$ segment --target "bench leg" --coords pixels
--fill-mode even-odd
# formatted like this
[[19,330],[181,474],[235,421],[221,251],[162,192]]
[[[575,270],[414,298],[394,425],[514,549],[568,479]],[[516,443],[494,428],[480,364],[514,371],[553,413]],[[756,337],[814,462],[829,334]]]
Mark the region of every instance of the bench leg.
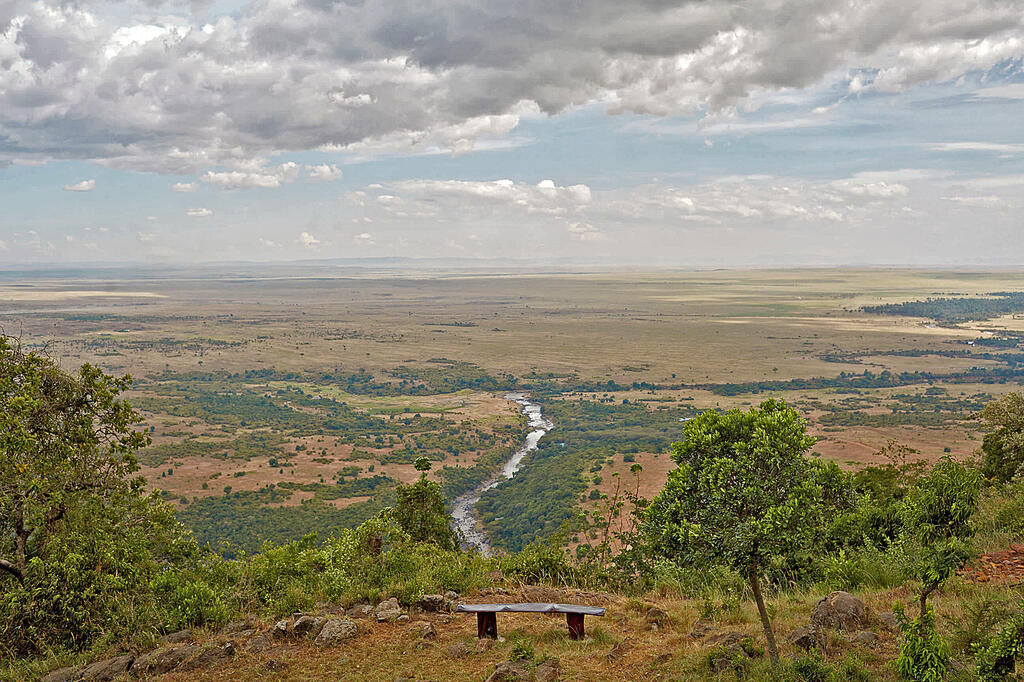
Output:
[[568,613],[566,615],[570,639],[577,640],[584,638],[584,614]]
[[490,612],[477,612],[478,630],[478,639],[486,638],[497,639],[496,617],[496,613]]

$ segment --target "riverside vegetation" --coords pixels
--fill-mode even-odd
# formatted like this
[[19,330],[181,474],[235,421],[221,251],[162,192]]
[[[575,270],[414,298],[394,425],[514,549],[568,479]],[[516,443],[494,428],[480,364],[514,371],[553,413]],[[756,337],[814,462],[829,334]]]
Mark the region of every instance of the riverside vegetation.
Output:
[[[51,669],[123,652],[141,653],[154,648],[165,634],[186,628],[213,636],[231,621],[246,617],[271,621],[327,603],[344,607],[394,598],[400,607],[419,604],[428,593],[518,590],[523,584],[582,590],[614,603],[615,624],[592,628],[589,644],[572,645],[542,624],[510,630],[509,640],[468,674],[484,677],[491,662],[509,657],[529,661],[554,653],[598,678],[621,679],[623,660],[641,677],[821,680],[860,679],[1007,679],[1024,665],[1024,626],[1019,589],[1011,584],[970,581],[956,574],[983,547],[1007,547],[1024,535],[1024,399],[1011,392],[980,411],[987,432],[976,463],[945,457],[932,465],[914,460],[915,451],[892,442],[883,454],[889,461],[850,474],[813,456],[804,420],[782,400],[769,399],[745,411],[703,411],[687,422],[670,452],[675,465],[663,490],[648,501],[628,492],[598,496],[598,511],[588,520],[549,513],[540,524],[551,531],[496,559],[460,550],[447,518],[443,486],[427,478],[433,458],[410,452],[419,480],[393,486],[389,504],[357,525],[226,555],[196,541],[159,493],[146,493],[135,455],[149,444],[139,416],[123,395],[132,379],[112,377],[87,364],[73,374],[9,337],[0,337],[0,674],[9,679],[36,678]],[[665,442],[669,429],[631,421],[634,406],[562,401],[556,418],[570,426],[599,414],[607,432],[620,431],[621,439],[576,444],[570,456],[581,468],[641,441],[645,448]],[[813,620],[802,638],[789,636],[816,600],[837,590],[853,591],[879,612],[893,609],[892,632],[865,614],[855,640]],[[257,678],[262,659],[240,656],[233,662],[216,662],[212,674]],[[435,653],[401,644],[376,655],[431,658]],[[501,507],[483,500],[484,524],[500,526]],[[295,676],[308,678],[323,665],[299,657]],[[882,644],[860,646],[873,631],[881,631]],[[673,643],[677,650],[650,655],[657,644]],[[574,534],[579,539],[572,554],[561,544]],[[350,678],[384,679],[349,669]],[[710,647],[693,643],[713,631]],[[521,494],[534,494],[527,476]],[[345,646],[356,657],[360,643]]]

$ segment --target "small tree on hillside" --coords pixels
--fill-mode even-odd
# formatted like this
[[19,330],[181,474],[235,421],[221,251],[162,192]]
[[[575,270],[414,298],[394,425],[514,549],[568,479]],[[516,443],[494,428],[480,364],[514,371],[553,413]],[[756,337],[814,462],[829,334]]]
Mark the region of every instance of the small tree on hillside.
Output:
[[399,486],[396,491],[398,500],[395,510],[395,521],[417,542],[432,542],[445,549],[456,550],[459,544],[456,533],[452,526],[440,485],[436,482],[427,479],[427,473],[431,468],[432,464],[428,457],[420,457],[415,460],[414,467],[421,472],[420,478],[415,484]]
[[685,424],[683,440],[673,444],[673,458],[680,466],[670,473],[665,489],[652,502],[646,515],[646,531],[662,553],[688,563],[724,562],[747,578],[756,602],[773,665],[779,665],[778,650],[760,584],[761,571],[778,557],[793,558],[817,545],[830,506],[850,493],[844,477],[837,467],[804,456],[815,440],[806,434],[804,421],[782,401],[768,400],[746,412],[737,409],[724,414],[709,411]]
[[919,597],[921,619],[927,614],[927,597],[961,567],[970,556],[969,540],[975,534],[971,519],[978,506],[980,486],[980,476],[976,469],[966,467],[946,456],[935,465],[929,474],[921,478],[908,492],[903,511],[905,527],[916,536],[922,545],[922,557],[917,571],[922,582],[922,591]]
[[1020,471],[1024,462],[1024,396],[1020,393],[1010,393],[988,404],[979,415],[985,428],[991,431],[984,437],[981,450],[984,456],[982,471],[987,478],[1003,482],[1011,481]]

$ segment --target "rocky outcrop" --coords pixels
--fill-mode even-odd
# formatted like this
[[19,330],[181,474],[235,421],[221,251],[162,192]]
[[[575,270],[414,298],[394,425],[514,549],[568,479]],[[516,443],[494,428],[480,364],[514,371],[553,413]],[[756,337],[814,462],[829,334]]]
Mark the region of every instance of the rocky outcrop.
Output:
[[140,676],[155,676],[164,674],[174,669],[185,661],[197,656],[201,652],[201,647],[194,645],[187,645],[166,649],[158,649],[139,657],[133,667],[133,672]]
[[347,619],[330,619],[323,625],[313,643],[318,646],[333,646],[359,635],[359,627],[354,621]]
[[529,663],[525,661],[506,661],[498,664],[495,670],[486,680],[486,682],[510,682],[531,680],[532,676]]
[[391,598],[379,603],[374,611],[377,622],[395,622],[403,614],[400,606],[396,598]]
[[867,608],[863,602],[846,592],[836,591],[821,599],[815,607],[811,617],[811,625],[821,630],[834,629],[843,632],[855,632],[869,626],[870,616]]

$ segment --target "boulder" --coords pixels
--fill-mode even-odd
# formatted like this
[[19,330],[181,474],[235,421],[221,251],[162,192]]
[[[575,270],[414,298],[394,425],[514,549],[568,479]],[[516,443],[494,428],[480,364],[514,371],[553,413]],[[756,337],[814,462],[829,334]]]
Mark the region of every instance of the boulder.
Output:
[[437,612],[443,609],[445,601],[444,595],[438,594],[432,594],[428,595],[424,595],[417,604],[425,611],[430,612]]
[[498,664],[495,670],[486,680],[486,682],[509,682],[531,680],[531,672],[529,663],[525,661],[508,661]]
[[436,638],[437,634],[436,629],[432,623],[428,622],[423,624],[419,627],[418,632],[419,636],[424,639],[432,639]]
[[895,631],[898,627],[898,620],[896,614],[893,612],[885,612],[879,615],[879,619],[883,626],[890,630]]
[[81,672],[80,680],[101,681],[112,680],[128,671],[134,661],[134,655],[124,655],[119,657],[104,660],[96,662],[85,667]]
[[474,653],[474,648],[464,642],[460,642],[444,648],[446,655],[451,658],[462,658],[470,655]]
[[185,661],[192,658],[200,653],[201,649],[198,645],[187,645],[166,649],[158,649],[139,657],[133,665],[133,671],[138,675],[160,676],[174,669]]
[[260,653],[268,650],[274,648],[277,644],[274,637],[268,633],[263,632],[258,634],[249,640],[245,645],[245,650],[250,653]]
[[857,633],[854,638],[854,642],[874,649],[877,645],[880,637],[874,632],[864,630]]
[[351,618],[361,619],[370,617],[374,613],[374,609],[371,605],[365,604],[360,604],[353,607],[347,611],[347,615]]
[[554,658],[548,658],[537,665],[533,672],[537,682],[556,682],[560,676],[560,664],[558,659]]
[[191,640],[192,631],[189,629],[186,629],[165,635],[162,639],[162,642],[166,644],[180,644],[185,643]]
[[318,617],[305,615],[298,618],[294,623],[291,630],[292,635],[298,637],[302,637],[307,635],[316,636],[324,625],[326,619]]
[[863,602],[846,592],[838,591],[830,594],[819,601],[816,605],[811,617],[811,624],[821,630],[828,629],[834,629],[846,632],[855,632],[869,625],[869,614],[867,608]]
[[345,616],[345,610],[342,606],[329,603],[330,602],[318,602],[316,605],[316,611],[318,615],[324,616],[328,615]]
[[282,619],[275,623],[271,630],[272,634],[276,637],[282,638],[288,635],[290,623],[287,619]]
[[42,678],[42,682],[69,682],[80,679],[80,673],[81,669],[77,667],[65,667],[51,672]]
[[652,604],[646,605],[644,618],[645,622],[648,626],[656,629],[667,625],[669,621],[669,616],[667,612]]
[[220,646],[216,646],[202,650],[198,656],[184,663],[179,669],[183,671],[200,669],[210,667],[231,659],[236,655],[236,645],[232,642],[228,642]]
[[403,614],[400,606],[396,598],[391,598],[379,603],[374,612],[377,622],[394,622]]
[[823,639],[817,629],[817,628],[811,625],[807,625],[796,629],[787,637],[787,641],[796,646],[802,649],[809,650],[815,647],[822,647]]
[[221,635],[230,635],[242,633],[242,632],[252,630],[257,627],[258,624],[254,618],[246,618],[248,619],[230,622],[220,630]]
[[358,625],[353,621],[348,619],[330,619],[323,625],[313,643],[318,646],[333,646],[345,640],[358,636],[359,632]]

